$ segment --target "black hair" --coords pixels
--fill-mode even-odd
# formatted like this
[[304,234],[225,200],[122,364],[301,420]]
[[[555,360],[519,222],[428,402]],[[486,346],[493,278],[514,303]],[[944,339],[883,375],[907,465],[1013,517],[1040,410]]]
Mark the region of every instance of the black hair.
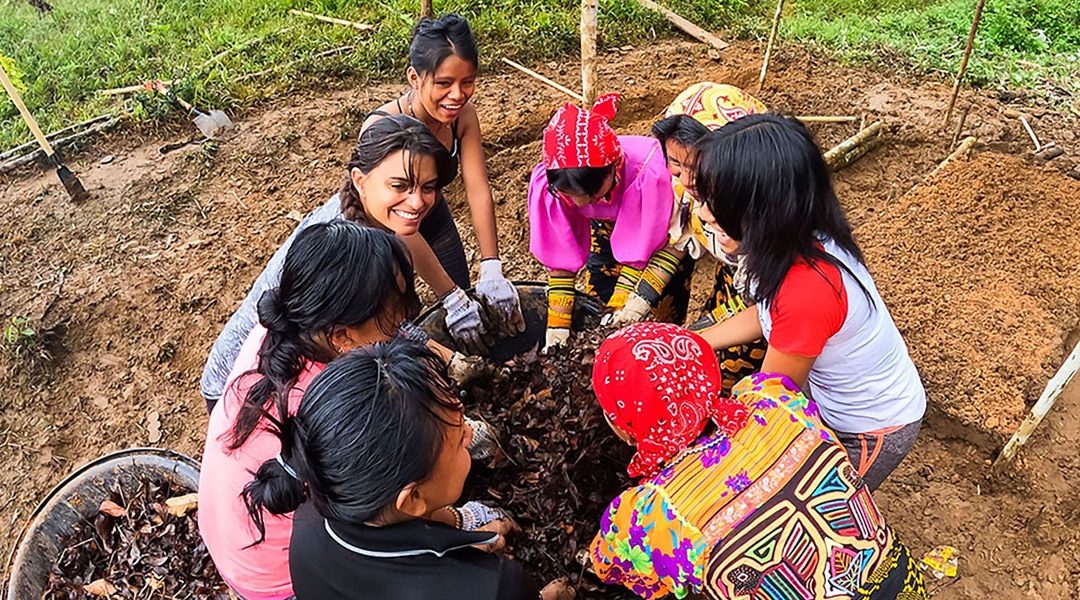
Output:
[[617,163],[602,167],[583,167],[556,169],[547,169],[548,189],[553,195],[557,192],[594,197],[598,195],[607,179],[612,173],[616,167]]
[[252,373],[262,376],[249,388],[229,435],[231,450],[241,447],[264,418],[277,427],[288,414],[289,393],[308,361],[327,362],[334,356],[317,341],[320,335],[327,346],[334,326],[358,326],[374,319],[380,331],[389,336],[394,335],[403,320],[415,318],[421,308],[414,284],[414,272],[407,249],[393,234],[342,220],[310,225],[299,233],[286,254],[278,287],[265,291],[258,302],[259,321],[268,330],[259,351],[258,365]]
[[451,13],[436,19],[428,17],[422,18],[415,27],[409,51],[410,65],[421,75],[433,73],[446,58],[453,54],[477,68],[479,64],[477,44],[467,20],[456,14]]
[[357,168],[364,174],[368,174],[389,156],[399,151],[408,155],[409,160],[405,166],[406,175],[413,187],[422,185],[413,167],[421,157],[433,157],[437,172],[436,188],[440,190],[452,181],[455,175],[453,162],[448,150],[423,123],[413,117],[401,114],[391,115],[375,112],[383,117],[375,121],[360,134],[358,143],[347,166],[346,176],[339,193],[343,217],[351,221],[367,223],[363,206],[351,176],[352,169]]
[[686,115],[674,115],[656,122],[651,129],[652,136],[659,140],[665,158],[667,158],[666,142],[669,140],[690,148],[709,132],[708,128],[698,120]]
[[360,524],[375,518],[408,484],[429,479],[447,436],[447,428],[461,424],[461,407],[443,361],[422,343],[399,337],[355,350],[335,359],[311,383],[295,416],[285,418],[279,431],[282,460],[296,473],[294,478],[276,458],[264,461],[242,493],[248,514],[261,534],[258,543],[264,538],[263,512],[282,516],[294,511],[308,498],[325,518]]
[[[737,119],[706,135],[695,146],[695,179],[697,196],[706,204],[723,230],[740,244],[740,254],[745,254],[748,273],[758,283],[752,299],[757,302],[772,302],[790,267],[802,258],[812,265],[824,261],[852,274],[843,262],[821,249],[821,235],[830,238],[861,263],[865,261],[834,190],[829,169],[809,130],[799,120],[774,114],[756,114]],[[859,282],[868,299],[873,303],[870,292]]]

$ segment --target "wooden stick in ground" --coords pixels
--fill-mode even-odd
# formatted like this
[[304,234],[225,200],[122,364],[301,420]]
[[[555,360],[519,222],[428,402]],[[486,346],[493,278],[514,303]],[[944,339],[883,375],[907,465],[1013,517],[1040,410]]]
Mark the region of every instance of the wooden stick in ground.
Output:
[[421,0],[420,5],[420,18],[433,16],[432,0]]
[[1080,342],[1078,342],[1069,356],[1054,376],[1049,380],[1040,397],[1016,432],[1012,436],[992,466],[992,472],[997,473],[1003,470],[1013,459],[1019,450],[1027,441],[1036,428],[1042,421],[1064,389],[1080,369]]
[[877,121],[835,146],[824,154],[825,162],[835,171],[848,166],[867,152],[881,143],[884,129],[882,121]]
[[597,72],[596,49],[598,0],[581,0],[581,21],[580,32],[581,40],[582,90],[583,103],[587,109],[594,104],[598,95],[597,84]]
[[807,115],[802,115],[794,117],[804,123],[822,123],[829,124],[858,122],[859,117],[855,116],[829,116]]
[[971,104],[967,104],[962,110],[959,121],[955,130],[954,129],[954,134],[950,142],[949,148],[955,147],[963,132],[964,127],[971,108]]
[[765,82],[772,51],[780,23],[784,0],[777,0],[777,3],[771,30],[768,40],[760,73],[757,87],[757,91],[760,92]]
[[647,8],[661,13],[664,17],[681,30],[702,42],[710,45],[719,50],[723,50],[727,48],[729,44],[707,31],[668,9],[658,4],[652,0],[638,0],[638,2]]
[[942,170],[947,165],[956,160],[969,157],[978,141],[975,136],[969,136],[963,139],[953,152],[940,163],[927,177],[932,177]]
[[947,126],[951,118],[959,92],[961,84],[967,68],[970,56],[981,17],[986,0],[978,0],[975,12],[967,40],[966,45],[956,79],[944,121],[942,126]]
[[374,26],[369,24],[356,22],[337,18],[320,15],[295,9],[290,9],[289,13],[294,15],[308,18],[327,23],[343,26],[351,27],[362,31],[373,30]]
[[580,94],[571,90],[548,78],[516,62],[504,57],[502,61],[508,65],[567,95],[576,100],[580,103],[585,104],[585,98]]

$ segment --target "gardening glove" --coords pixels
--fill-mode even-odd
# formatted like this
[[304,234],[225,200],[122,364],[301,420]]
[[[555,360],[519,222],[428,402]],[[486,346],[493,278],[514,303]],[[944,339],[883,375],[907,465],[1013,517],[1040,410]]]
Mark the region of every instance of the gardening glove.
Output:
[[500,325],[500,333],[506,336],[511,336],[525,331],[525,321],[521,310],[519,297],[517,289],[502,274],[502,262],[498,259],[485,259],[480,262],[480,276],[475,288],[477,296],[491,307]]
[[482,338],[486,331],[481,316],[481,307],[479,303],[471,298],[459,287],[455,287],[441,302],[446,312],[445,323],[450,334],[469,354],[481,354],[487,350]]
[[620,274],[617,280],[612,294],[606,306],[611,310],[618,310],[622,308],[629,296],[634,290],[641,276],[642,271],[628,265],[621,265]]
[[455,382],[460,385],[465,385],[490,370],[487,364],[481,357],[475,356],[468,356],[460,352],[454,352],[447,366],[449,377]]
[[636,323],[642,320],[650,313],[652,308],[649,302],[636,293],[630,293],[622,308],[612,313],[605,314],[601,321],[601,325],[605,326],[609,325],[620,326]]
[[473,460],[484,461],[495,457],[499,448],[497,439],[491,426],[485,421],[475,420],[468,417],[464,417],[465,423],[472,428],[473,432],[472,439],[468,447],[468,452]]
[[561,346],[565,346],[569,340],[570,332],[569,328],[547,328],[545,339],[545,344],[542,349],[542,353],[547,354],[555,348]]
[[460,530],[469,531],[475,531],[495,521],[506,520],[512,522],[506,513],[500,509],[490,507],[482,503],[474,501],[470,501],[460,507],[454,509],[460,514],[461,520]]

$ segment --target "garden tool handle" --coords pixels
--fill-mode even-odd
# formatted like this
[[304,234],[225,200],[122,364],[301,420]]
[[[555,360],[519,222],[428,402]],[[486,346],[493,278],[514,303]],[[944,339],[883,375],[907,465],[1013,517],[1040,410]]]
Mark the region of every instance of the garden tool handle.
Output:
[[46,155],[51,157],[55,154],[53,149],[30,112],[27,109],[21,97],[10,80],[4,68],[0,65],[0,79],[9,97],[18,109],[24,121],[39,144]]

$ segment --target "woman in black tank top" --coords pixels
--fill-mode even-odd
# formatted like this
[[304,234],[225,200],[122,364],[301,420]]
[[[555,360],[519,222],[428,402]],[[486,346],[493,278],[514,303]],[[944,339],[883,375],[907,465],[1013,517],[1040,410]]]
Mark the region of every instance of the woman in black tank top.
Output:
[[380,117],[377,113],[410,115],[425,124],[450,153],[455,173],[460,169],[481,258],[475,296],[490,306],[497,318],[495,323],[483,323],[479,304],[463,291],[469,287],[469,267],[460,236],[445,198],[441,195],[423,220],[419,235],[405,240],[413,255],[417,271],[439,296],[449,315],[447,321],[451,334],[469,349],[482,350],[481,334],[493,327],[501,337],[525,331],[517,291],[504,276],[500,259],[494,204],[485,166],[480,126],[475,108],[469,101],[474,93],[478,62],[476,43],[466,20],[452,13],[438,19],[422,19],[415,30],[410,48],[410,64],[407,73],[410,89],[402,96],[381,106],[364,124],[364,129]]

